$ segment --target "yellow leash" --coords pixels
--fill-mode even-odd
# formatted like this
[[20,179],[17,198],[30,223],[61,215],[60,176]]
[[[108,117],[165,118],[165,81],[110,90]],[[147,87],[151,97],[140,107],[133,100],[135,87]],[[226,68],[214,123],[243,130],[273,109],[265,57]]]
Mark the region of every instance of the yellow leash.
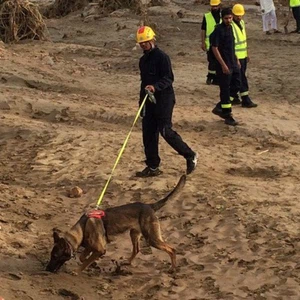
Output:
[[143,100],[136,115],[130,130],[126,138],[125,139],[123,144],[120,150],[116,160],[109,177],[105,185],[99,198],[97,202],[96,209],[99,209],[99,207],[101,203],[108,186],[112,178],[113,174],[124,151],[130,136],[135,125],[139,117],[142,110],[149,95],[147,92],[146,95]]

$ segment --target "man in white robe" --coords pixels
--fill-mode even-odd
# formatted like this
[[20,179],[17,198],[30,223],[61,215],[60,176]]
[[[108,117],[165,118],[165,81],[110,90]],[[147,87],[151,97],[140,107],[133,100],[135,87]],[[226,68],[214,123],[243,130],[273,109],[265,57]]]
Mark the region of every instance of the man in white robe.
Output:
[[277,28],[277,19],[275,10],[275,6],[273,0],[260,0],[260,4],[262,15],[263,27],[263,31],[267,33],[266,34],[270,35],[271,33],[270,29],[271,31],[272,29],[274,33],[280,33],[280,32]]

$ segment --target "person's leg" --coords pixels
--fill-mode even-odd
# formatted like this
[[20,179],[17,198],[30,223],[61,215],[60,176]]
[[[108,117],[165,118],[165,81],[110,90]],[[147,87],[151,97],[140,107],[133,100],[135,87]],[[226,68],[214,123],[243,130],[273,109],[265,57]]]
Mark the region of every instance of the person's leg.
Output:
[[296,22],[296,30],[294,32],[300,33],[300,6],[296,7],[292,7],[292,11],[294,18]]
[[157,106],[157,116],[158,128],[161,135],[172,148],[185,158],[188,158],[194,155],[194,153],[188,145],[183,141],[181,137],[177,132],[173,130],[172,125],[172,118],[173,110],[175,102],[170,96],[169,99],[165,99],[156,104]]
[[274,31],[274,33],[280,33],[279,29],[278,31],[277,22],[277,18],[275,10],[273,10],[270,12],[271,18],[271,29],[275,30]]
[[215,59],[211,51],[209,51],[207,52],[208,70],[207,79],[206,83],[209,85],[211,84],[215,84],[216,78],[216,72],[215,68],[216,68],[215,64]]
[[[240,93],[242,100],[242,107],[244,107],[248,108],[257,107],[257,104],[253,103],[249,96],[249,91],[248,80],[246,75],[247,67],[247,58],[243,59],[240,59],[241,68],[240,69]],[[233,93],[235,92],[233,91],[232,91]]]
[[[231,70],[230,74],[224,74],[223,71],[220,76],[220,80],[219,84],[220,90],[220,101],[222,110],[222,114],[220,115],[224,120],[225,124],[233,126],[239,125],[238,124],[234,119],[232,116],[232,111],[231,106],[232,106],[230,98],[231,90],[230,86],[232,81],[233,71]],[[234,90],[235,94],[236,95],[240,87],[236,82],[236,86],[237,90]]]
[[232,74],[224,74],[223,72],[221,73],[220,74],[220,80],[219,84],[220,90],[220,101],[223,115],[230,115],[232,110],[231,108],[230,93],[230,86],[231,78]]
[[151,168],[154,169],[158,167],[160,163],[159,150],[158,151],[159,135],[158,126],[157,121],[155,115],[155,104],[151,103],[146,103],[146,113],[142,120],[143,142],[146,159],[146,165]]
[[230,98],[230,75],[227,75],[223,73],[221,68],[218,64],[217,67],[216,72],[219,82],[220,96],[220,100],[216,105],[212,111],[212,113],[224,119],[230,115],[231,115],[231,106],[232,106]]
[[263,27],[263,31],[265,32],[269,32],[269,25],[268,14],[264,14],[262,15]]
[[157,119],[159,132],[168,144],[176,151],[187,160],[187,174],[192,172],[196,166],[197,162],[197,156],[195,152],[183,141],[181,137],[172,127],[172,118],[173,110],[175,103],[175,99],[174,95],[167,95],[163,101],[157,101],[156,108]]

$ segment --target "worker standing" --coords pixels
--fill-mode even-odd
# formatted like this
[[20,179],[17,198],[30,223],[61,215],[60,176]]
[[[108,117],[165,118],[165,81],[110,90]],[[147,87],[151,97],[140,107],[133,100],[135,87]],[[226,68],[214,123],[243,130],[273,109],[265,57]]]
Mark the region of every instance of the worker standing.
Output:
[[151,27],[143,26],[138,29],[137,34],[137,40],[144,53],[139,62],[139,66],[141,78],[140,105],[148,92],[152,97],[148,97],[142,111],[142,126],[144,150],[146,158],[146,167],[141,171],[136,173],[136,177],[151,177],[160,175],[162,172],[159,168],[160,163],[159,150],[159,134],[163,137],[168,144],[180,155],[186,159],[186,173],[189,174],[195,170],[197,163],[197,154],[185,143],[177,132],[172,129],[172,115],[175,102],[175,95],[173,87],[174,76],[169,56],[155,45],[155,34]]
[[296,33],[300,34],[300,0],[289,0],[289,6],[291,7],[294,19],[296,20],[296,29],[291,33]]
[[[247,44],[247,36],[246,32],[245,23],[243,19],[245,12],[243,5],[239,4],[235,4],[232,9],[233,15],[233,20],[232,25],[235,41],[235,53],[238,59],[239,59],[241,80],[239,93],[241,97],[242,101],[241,100],[242,107],[250,108],[257,107],[257,104],[253,103],[249,96],[249,89],[248,82],[246,74],[247,69],[247,65],[249,61],[249,58]],[[237,94],[232,100],[236,103],[231,103],[236,105],[240,101]]]
[[221,11],[220,7],[221,5],[221,1],[219,0],[210,0],[210,12],[208,12],[204,14],[201,28],[201,49],[207,53],[208,67],[208,71],[206,83],[209,85],[212,84],[216,85],[218,84],[216,76],[216,61],[209,51],[210,45],[209,37],[214,30],[215,26],[220,23],[221,17]]
[[233,30],[231,25],[233,17],[231,8],[224,8],[221,12],[222,22],[216,26],[210,37],[211,46],[211,50],[217,61],[216,70],[219,81],[220,95],[220,102],[215,107],[212,112],[225,120],[225,124],[233,126],[239,125],[232,115],[232,106],[230,98],[237,94],[240,89],[240,78],[239,61],[235,55],[234,38]]

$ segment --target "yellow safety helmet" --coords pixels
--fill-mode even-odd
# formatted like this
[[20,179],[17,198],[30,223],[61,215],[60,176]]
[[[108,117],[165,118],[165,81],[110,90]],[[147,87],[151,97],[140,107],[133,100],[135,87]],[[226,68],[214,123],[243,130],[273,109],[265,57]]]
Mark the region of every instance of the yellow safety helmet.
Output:
[[141,43],[153,40],[155,38],[155,34],[153,30],[148,26],[141,26],[137,31],[136,39],[137,43]]
[[243,16],[245,13],[244,6],[240,4],[235,4],[232,9],[232,13],[237,16]]
[[222,0],[210,0],[210,6],[216,6],[220,5],[221,1]]

